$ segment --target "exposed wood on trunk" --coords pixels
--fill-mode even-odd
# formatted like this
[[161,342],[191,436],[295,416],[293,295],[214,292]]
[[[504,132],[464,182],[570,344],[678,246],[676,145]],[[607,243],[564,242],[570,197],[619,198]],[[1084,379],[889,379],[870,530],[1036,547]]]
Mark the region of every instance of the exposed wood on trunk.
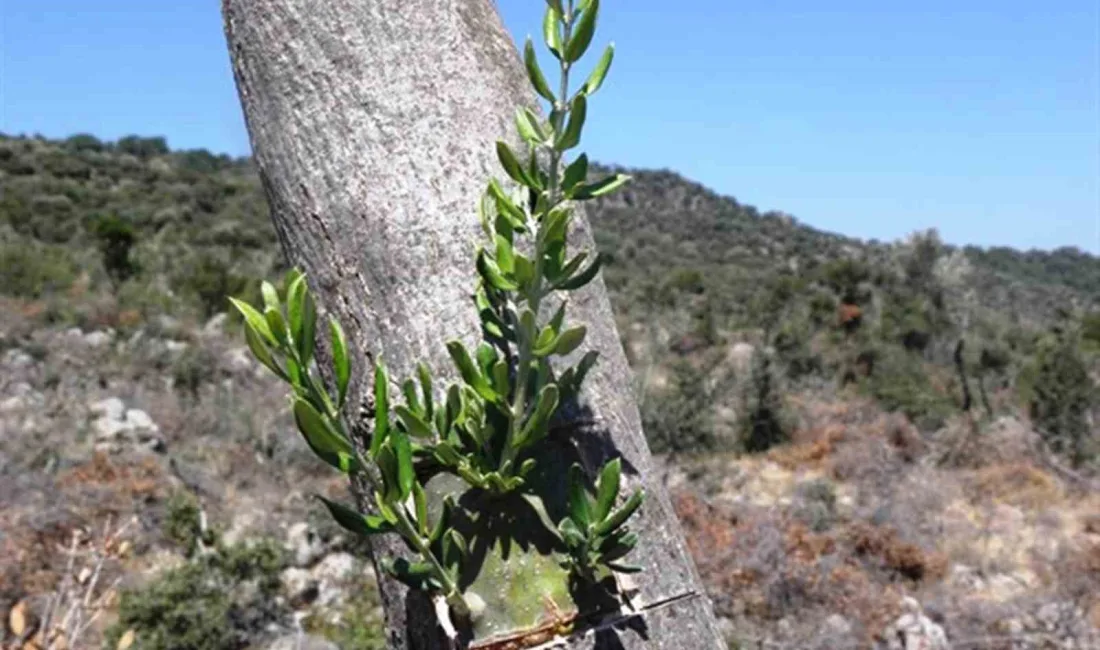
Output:
[[[279,237],[288,258],[306,272],[323,308],[344,323],[357,363],[352,395],[365,396],[370,388],[362,373],[376,355],[383,355],[394,377],[410,376],[416,362],[425,359],[436,372],[451,372],[444,341],[457,336],[472,344],[478,337],[478,322],[469,296],[474,284],[472,249],[480,234],[474,208],[489,176],[498,173],[492,142],[506,135],[515,142],[512,120],[517,102],[534,104],[517,53],[490,0],[224,0],[226,32],[252,145]],[[619,631],[608,630],[569,641],[566,647],[701,648],[724,647],[667,495],[653,471],[631,387],[630,375],[602,279],[574,296],[571,317],[590,326],[586,345],[601,351],[601,360],[587,381],[582,403],[587,407],[569,427],[586,441],[581,453],[594,467],[616,450],[630,468],[626,490],[643,483],[650,496],[638,524],[643,540],[631,560],[644,566],[637,603],[648,611]],[[391,648],[442,648],[431,634],[412,639],[410,631],[431,629],[430,611],[392,580],[381,580]],[[387,537],[374,544],[375,556],[402,550],[400,540]],[[573,241],[593,247],[591,233],[582,214]],[[622,646],[608,646],[609,635],[619,638]]]

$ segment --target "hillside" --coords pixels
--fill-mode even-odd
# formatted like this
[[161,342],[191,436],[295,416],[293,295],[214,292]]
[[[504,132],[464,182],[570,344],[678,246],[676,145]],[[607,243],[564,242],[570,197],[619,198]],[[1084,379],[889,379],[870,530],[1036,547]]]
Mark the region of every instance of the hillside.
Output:
[[[636,181],[589,211],[599,247],[609,260],[604,273],[635,379],[650,444],[660,461],[701,573],[735,647],[831,648],[888,647],[899,626],[917,624],[975,648],[1081,648],[1100,641],[1100,437],[1096,423],[1100,413],[1100,259],[1070,248],[1047,252],[948,247],[931,231],[888,244],[817,231],[780,212],[761,212],[667,171],[628,170]],[[294,436],[281,387],[249,358],[236,323],[224,314],[227,294],[257,298],[259,280],[278,277],[284,266],[252,163],[202,151],[171,151],[163,139],[132,137],[109,143],[84,134],[61,141],[0,135],[0,495],[0,601],[0,611],[43,612],[49,594],[102,596],[103,617],[90,638],[116,639],[133,630],[142,648],[288,648],[274,640],[299,628],[345,648],[381,648],[377,603],[357,545],[339,535],[305,496],[316,491],[338,497],[346,488]],[[159,635],[171,628],[195,630],[185,646],[166,646]],[[78,580],[81,566],[102,560],[102,582]],[[81,553],[71,582],[63,583],[70,545]],[[19,635],[10,617],[0,645]],[[126,527],[105,539],[104,528]]]

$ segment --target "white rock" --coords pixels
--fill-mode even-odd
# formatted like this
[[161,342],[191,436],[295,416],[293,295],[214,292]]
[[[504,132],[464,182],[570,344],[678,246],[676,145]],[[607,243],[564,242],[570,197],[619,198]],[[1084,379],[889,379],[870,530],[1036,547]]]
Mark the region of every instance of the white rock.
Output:
[[172,355],[178,355],[184,352],[189,346],[189,344],[185,342],[173,340],[167,340],[164,345],[167,352]]
[[348,581],[356,577],[359,562],[350,554],[343,551],[326,555],[312,570],[312,575],[320,581]]
[[105,331],[95,331],[87,334],[82,337],[85,345],[96,348],[108,345],[113,340],[113,333]]
[[139,409],[127,409],[121,399],[114,397],[90,404],[90,410],[94,417],[92,426],[95,433],[96,449],[113,453],[121,451],[127,447],[139,446],[154,451],[164,451],[164,442],[160,435],[159,427],[146,412]]
[[268,650],[340,650],[340,648],[331,642],[322,638],[302,633],[295,633],[278,638],[265,648]]
[[250,372],[255,365],[250,352],[247,348],[242,347],[239,347],[228,350],[223,357],[223,365],[233,374]]
[[301,607],[311,604],[317,599],[319,583],[306,569],[291,567],[283,571],[280,577],[283,590],[292,606]]
[[12,369],[19,369],[29,367],[35,364],[35,359],[27,353],[20,349],[16,348],[10,350],[4,354],[3,361],[3,365]]
[[121,420],[125,412],[125,406],[121,399],[113,397],[90,404],[89,408],[92,414],[104,418],[108,418],[114,420]]
[[919,602],[910,597],[904,597],[901,604],[904,612],[883,634],[887,650],[949,650],[946,634],[943,628],[925,615]]
[[309,567],[316,563],[324,554],[324,545],[321,539],[312,531],[306,522],[298,522],[290,526],[287,531],[286,547],[293,556],[295,566],[302,567]]
[[842,637],[850,635],[853,629],[852,624],[844,617],[838,614],[832,614],[825,620],[824,625],[828,633],[834,636]]
[[145,411],[137,409],[130,409],[126,411],[126,421],[129,426],[135,429],[159,430],[159,429],[150,416]]
[[206,337],[215,336],[219,335],[223,333],[228,316],[226,313],[219,313],[208,320],[204,325],[202,329],[202,335]]

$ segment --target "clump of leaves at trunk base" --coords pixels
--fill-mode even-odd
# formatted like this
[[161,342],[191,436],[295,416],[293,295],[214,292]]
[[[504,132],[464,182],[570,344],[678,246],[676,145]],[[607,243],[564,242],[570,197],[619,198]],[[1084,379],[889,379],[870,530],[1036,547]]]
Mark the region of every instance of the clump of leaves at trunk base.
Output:
[[604,567],[623,573],[632,573],[640,571],[639,567],[619,563],[638,543],[638,535],[627,527],[626,523],[643,502],[644,492],[638,489],[618,508],[613,507],[620,488],[621,460],[615,459],[604,466],[597,483],[595,498],[590,497],[585,484],[584,472],[578,464],[571,467],[569,478],[569,514],[558,523],[557,531],[570,553],[564,564],[573,574],[584,578],[590,582],[597,582],[600,577],[598,573]]
[[[375,514],[362,514],[347,506],[324,500],[335,520],[345,528],[362,536],[396,532],[416,555],[415,561],[391,557],[382,563],[390,573],[412,587],[428,590],[454,614],[469,615],[471,608],[457,584],[467,555],[467,541],[450,523],[454,502],[448,499],[438,519],[429,522],[423,467],[456,474],[473,488],[497,495],[521,491],[534,502],[542,503],[526,480],[538,462],[530,450],[547,436],[561,405],[576,396],[598,353],[579,353],[587,332],[584,325],[567,323],[567,294],[595,280],[602,260],[588,251],[570,251],[568,240],[576,203],[613,192],[630,179],[618,174],[588,184],[588,161],[583,153],[566,167],[563,154],[579,145],[589,97],[602,85],[614,53],[609,46],[586,81],[570,96],[569,71],[591,43],[600,2],[549,1],[544,28],[547,44],[561,65],[560,90],[552,92],[539,66],[530,40],[524,50],[525,67],[536,92],[550,103],[549,120],[524,107],[517,112],[516,125],[529,150],[521,157],[501,140],[495,150],[508,180],[491,179],[477,209],[486,239],[474,257],[478,279],[473,298],[482,326],[483,340],[473,352],[461,341],[449,341],[446,346],[461,381],[438,391],[430,369],[422,364],[401,386],[400,399],[393,399],[386,367],[376,364],[368,449],[356,450],[342,420],[352,371],[349,347],[338,321],[330,321],[333,389],[331,395],[312,372],[316,311],[301,272],[288,275],[285,299],[269,282],[262,285],[263,310],[232,300],[244,317],[247,342],[256,358],[293,388],[292,407],[299,429],[316,455],[341,472],[374,477]],[[642,492],[636,492],[620,509],[610,510],[618,494],[620,465],[616,459],[602,468],[597,502],[574,512],[558,527],[545,523],[561,541],[575,576],[593,579],[597,569],[633,570],[618,562],[638,541],[623,525],[642,503]],[[580,356],[564,369],[551,359]],[[574,494],[576,507],[587,499]]]

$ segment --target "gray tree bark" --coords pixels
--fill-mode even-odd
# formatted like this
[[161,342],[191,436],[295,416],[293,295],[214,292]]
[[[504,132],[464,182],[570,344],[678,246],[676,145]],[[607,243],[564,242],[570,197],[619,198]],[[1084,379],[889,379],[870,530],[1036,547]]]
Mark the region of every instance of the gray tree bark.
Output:
[[[500,176],[492,143],[503,136],[518,145],[512,120],[517,104],[536,105],[516,50],[491,0],[224,0],[225,27],[235,76],[255,156],[281,243],[290,261],[304,270],[323,308],[343,322],[357,363],[352,395],[366,396],[370,388],[365,370],[382,354],[394,377],[409,376],[420,359],[439,372],[451,369],[444,341],[457,336],[472,345],[479,339],[479,324],[470,297],[474,284],[473,243],[481,238],[474,209],[490,175]],[[589,325],[586,347],[599,350],[601,359],[587,380],[581,401],[587,408],[568,425],[581,441],[581,455],[595,466],[616,449],[632,469],[626,490],[643,484],[649,494],[638,525],[642,541],[630,560],[644,567],[635,601],[641,613],[568,640],[569,648],[720,648],[724,645],[668,497],[652,468],[631,386],[630,375],[602,279],[572,297],[571,318]],[[380,578],[391,648],[439,648],[433,635],[416,634],[433,623],[399,583]],[[404,551],[398,539],[377,538],[374,556]],[[595,248],[583,213],[572,241]]]

